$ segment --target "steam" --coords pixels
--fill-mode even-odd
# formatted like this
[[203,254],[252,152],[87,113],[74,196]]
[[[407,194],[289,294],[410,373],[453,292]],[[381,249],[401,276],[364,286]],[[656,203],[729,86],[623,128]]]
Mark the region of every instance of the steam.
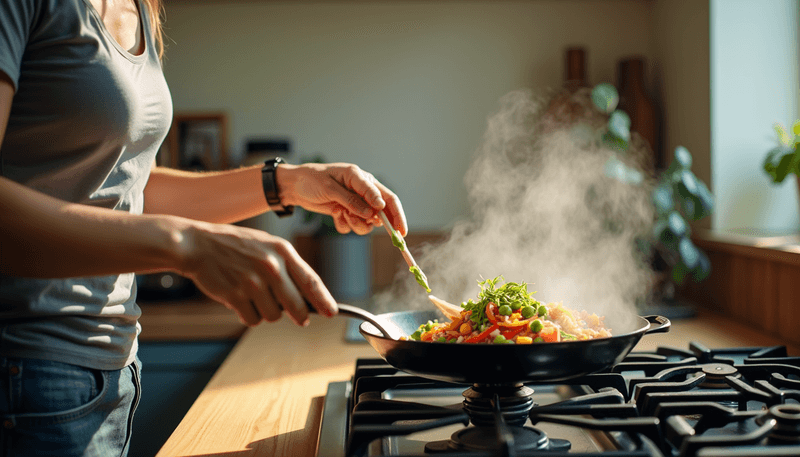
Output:
[[[414,256],[428,277],[434,295],[456,304],[478,295],[477,280],[503,275],[506,281],[527,282],[538,300],[561,302],[570,308],[610,316],[634,316],[636,299],[645,296],[652,272],[636,248],[636,239],[649,231],[653,218],[648,184],[631,185],[607,176],[606,165],[616,152],[593,145],[578,134],[574,122],[564,125],[547,100],[536,99],[529,91],[515,91],[501,98],[499,111],[489,118],[487,131],[464,180],[470,202],[471,218],[457,222],[443,243],[423,246]],[[411,275],[402,270],[388,291],[375,297],[376,310],[381,312],[412,306],[428,310],[431,306]],[[603,123],[602,119],[592,118],[588,109],[578,115],[584,120],[584,135]],[[588,107],[586,93],[576,95],[569,109]]]

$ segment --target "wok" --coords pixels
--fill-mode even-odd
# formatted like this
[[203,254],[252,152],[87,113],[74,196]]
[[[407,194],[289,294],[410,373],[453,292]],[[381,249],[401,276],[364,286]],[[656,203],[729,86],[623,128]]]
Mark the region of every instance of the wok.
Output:
[[359,331],[384,360],[399,370],[431,379],[450,382],[486,384],[499,384],[546,381],[550,382],[561,381],[601,371],[622,361],[645,334],[668,332],[671,325],[670,319],[660,316],[638,317],[631,323],[605,321],[612,332],[612,337],[578,341],[567,341],[526,345],[451,344],[410,340],[404,341],[385,336],[371,321],[397,328],[408,336],[429,320],[444,318],[438,310],[424,311],[407,311],[382,314],[365,319],[363,309],[358,315],[342,313],[368,321],[360,324]]

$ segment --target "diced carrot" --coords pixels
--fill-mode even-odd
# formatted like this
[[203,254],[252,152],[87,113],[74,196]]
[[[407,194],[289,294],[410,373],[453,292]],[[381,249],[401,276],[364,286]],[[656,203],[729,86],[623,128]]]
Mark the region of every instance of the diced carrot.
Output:
[[553,326],[549,326],[544,328],[539,332],[539,336],[546,342],[559,342],[559,333],[557,328]]
[[434,332],[433,331],[423,332],[420,338],[421,341],[432,341]]

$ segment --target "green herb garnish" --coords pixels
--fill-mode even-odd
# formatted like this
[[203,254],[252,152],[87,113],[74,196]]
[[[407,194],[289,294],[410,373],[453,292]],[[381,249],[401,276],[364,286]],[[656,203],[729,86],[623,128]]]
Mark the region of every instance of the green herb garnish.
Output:
[[471,299],[461,305],[465,310],[471,311],[470,320],[478,326],[488,326],[489,323],[485,313],[486,306],[491,302],[495,303],[499,309],[506,306],[515,311],[521,309],[528,307],[538,310],[539,306],[543,306],[539,301],[533,298],[534,292],[527,292],[527,283],[523,283],[509,282],[499,285],[500,281],[505,281],[502,275],[492,279],[488,279],[478,283],[481,289],[477,303]]

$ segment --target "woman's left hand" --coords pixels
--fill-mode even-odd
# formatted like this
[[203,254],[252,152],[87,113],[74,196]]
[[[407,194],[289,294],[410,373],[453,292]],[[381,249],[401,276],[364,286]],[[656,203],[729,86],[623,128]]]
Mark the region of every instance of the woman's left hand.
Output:
[[331,215],[338,232],[344,234],[352,231],[360,235],[368,234],[374,226],[383,224],[378,214],[382,209],[394,228],[404,237],[407,233],[407,224],[400,200],[395,194],[374,178],[372,174],[361,169],[356,165],[344,163],[321,164],[309,163],[301,165],[281,164],[276,171],[277,184],[283,204],[300,206],[310,211]]

